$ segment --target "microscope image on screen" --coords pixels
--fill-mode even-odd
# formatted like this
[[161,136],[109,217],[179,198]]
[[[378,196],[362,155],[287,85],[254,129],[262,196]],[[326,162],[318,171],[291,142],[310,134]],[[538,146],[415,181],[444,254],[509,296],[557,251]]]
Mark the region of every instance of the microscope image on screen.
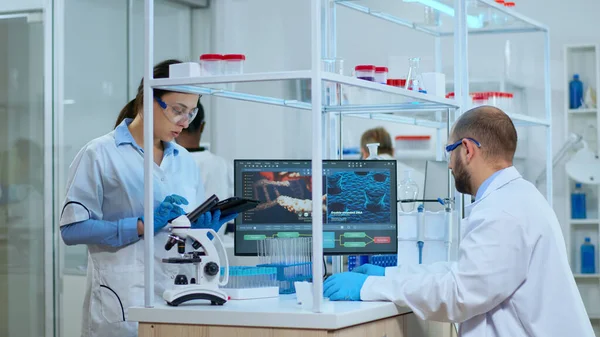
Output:
[[[261,201],[260,205],[251,211],[245,212],[243,216],[246,223],[310,223],[312,220],[312,177],[309,175],[304,175],[299,172],[280,172],[263,171],[259,172],[245,172],[242,174],[244,183],[245,196]],[[325,211],[325,206],[323,206],[322,213]],[[327,198],[323,196],[323,202]]]
[[390,223],[390,172],[385,170],[376,171],[372,170],[368,171],[358,171],[341,171],[335,172],[327,176],[327,223]]

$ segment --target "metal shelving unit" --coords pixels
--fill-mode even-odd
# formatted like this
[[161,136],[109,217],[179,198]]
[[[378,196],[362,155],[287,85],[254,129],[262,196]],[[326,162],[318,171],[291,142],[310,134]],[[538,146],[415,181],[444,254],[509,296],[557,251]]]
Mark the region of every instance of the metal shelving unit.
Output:
[[[598,269],[598,260],[600,256],[598,245],[600,241],[600,221],[599,217],[600,205],[600,187],[592,185],[583,185],[586,190],[588,200],[587,219],[571,219],[571,203],[570,196],[573,190],[575,181],[565,174],[565,201],[566,217],[563,221],[566,228],[565,239],[572,271],[595,331],[599,331],[600,327],[600,297],[598,293],[600,289],[600,273]],[[597,153],[600,148],[600,115],[597,108],[569,109],[569,96],[568,83],[572,78],[573,74],[578,73],[584,83],[585,89],[589,86],[596,89],[596,96],[600,95],[600,46],[595,44],[585,44],[581,45],[569,45],[564,47],[564,63],[565,103],[564,108],[565,112],[564,126],[565,136],[572,132],[581,134],[584,140],[589,146],[591,150]],[[581,274],[581,260],[579,248],[586,236],[590,237],[596,248],[596,274]]]
[[[475,26],[472,13],[468,13],[466,0],[446,1],[416,0],[411,3],[371,0],[311,0],[311,69],[301,71],[174,79],[152,79],[154,36],[153,26],[154,8],[153,0],[145,0],[145,42],[144,107],[144,147],[151,148],[153,119],[149,110],[152,105],[151,88],[157,88],[260,103],[311,111],[312,121],[312,172],[321,172],[323,159],[336,157],[341,150],[341,117],[346,115],[435,128],[439,136],[449,132],[451,124],[456,118],[461,106],[468,107],[467,34],[530,32],[539,31],[548,32],[546,27],[487,0],[476,1],[480,7],[493,13],[504,13],[519,23],[509,28],[495,29]],[[321,71],[321,59],[336,57],[336,6],[344,6],[384,20],[428,34],[436,37],[436,71],[441,72],[440,38],[450,36],[454,37],[455,68],[456,100],[451,100],[327,72]],[[454,17],[453,25],[443,25],[436,29],[421,26],[413,20],[386,10],[387,5],[400,3],[423,10],[424,6],[430,6],[445,15]],[[153,237],[152,204],[153,189],[151,176],[153,161],[153,152],[147,150],[144,154],[145,164],[145,237]],[[335,85],[336,90],[358,89],[366,94],[359,104],[323,104],[323,86]],[[546,96],[546,120],[520,114],[510,114],[514,121],[523,125],[545,127],[548,131],[548,153],[551,154],[550,115],[550,91],[547,85]],[[314,217],[312,225],[313,235],[313,276],[322,273],[322,217]],[[284,96],[280,90],[268,90],[278,88],[285,84],[304,80],[310,89],[310,100],[303,100],[294,95]],[[153,259],[146,259],[145,274],[145,306],[153,307]],[[322,192],[322,175],[314,175],[312,183],[313,209],[319,209]],[[314,278],[314,312],[320,312],[322,305],[322,279]],[[154,256],[154,248],[148,239],[145,248],[145,256]],[[462,199],[455,194],[458,217],[462,214]],[[551,159],[549,155],[547,174],[551,177]],[[437,158],[441,159],[442,144],[438,144]],[[549,63],[546,59],[545,68],[548,81],[549,73]],[[551,202],[551,183],[547,195]],[[252,84],[268,83],[259,87]]]

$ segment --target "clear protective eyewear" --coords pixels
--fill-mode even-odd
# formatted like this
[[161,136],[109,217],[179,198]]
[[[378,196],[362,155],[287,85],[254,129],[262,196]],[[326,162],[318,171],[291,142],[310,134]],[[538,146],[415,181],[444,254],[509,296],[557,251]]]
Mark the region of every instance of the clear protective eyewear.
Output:
[[461,145],[463,140],[466,139],[473,142],[478,148],[481,148],[481,144],[476,140],[472,138],[468,137],[461,139],[454,143],[446,146],[444,152],[446,161],[449,161],[450,159],[451,152],[453,151]]
[[192,108],[187,111],[183,108],[167,104],[161,99],[155,96],[155,99],[161,108],[162,108],[165,115],[171,122],[177,124],[186,120],[189,124],[195,118],[198,112],[198,108],[196,107]]

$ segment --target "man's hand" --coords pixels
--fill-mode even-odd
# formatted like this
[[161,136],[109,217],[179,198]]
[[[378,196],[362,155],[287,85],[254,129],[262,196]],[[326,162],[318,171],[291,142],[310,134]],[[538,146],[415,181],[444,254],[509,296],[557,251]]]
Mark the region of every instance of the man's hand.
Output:
[[360,292],[362,287],[368,276],[364,274],[349,272],[343,272],[345,273],[335,274],[329,277],[324,283],[323,287],[324,293],[324,297],[328,297],[331,301],[360,301]]
[[365,264],[353,269],[352,272],[363,274],[370,276],[385,276],[385,269],[384,267],[378,266],[371,264]]

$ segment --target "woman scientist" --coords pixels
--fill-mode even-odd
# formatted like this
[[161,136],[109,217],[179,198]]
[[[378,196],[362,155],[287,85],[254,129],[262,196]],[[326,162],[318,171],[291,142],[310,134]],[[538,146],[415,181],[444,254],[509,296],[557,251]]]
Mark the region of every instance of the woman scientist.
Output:
[[[77,155],[70,167],[65,200],[60,218],[61,234],[66,245],[87,244],[88,252],[87,287],[83,311],[82,336],[137,336],[137,323],[127,321],[127,311],[129,307],[143,305],[144,269],[143,216],[144,185],[143,154],[143,133],[143,79],[135,98],[124,107],[119,116],[116,128],[111,132],[88,143]],[[161,263],[161,258],[176,255],[176,251],[168,252],[163,249],[169,233],[163,229],[169,220],[184,214],[203,202],[205,198],[203,186],[195,162],[187,151],[173,141],[195,116],[199,99],[199,95],[170,92],[155,89],[153,108],[154,123],[153,136],[154,165],[153,172],[154,179],[155,281],[155,300],[162,300],[163,291],[172,285],[179,270],[178,265]],[[192,226],[196,228],[212,228],[216,231],[236,215],[221,219],[218,211],[213,214],[203,214]],[[169,65],[180,62],[175,60],[167,60],[154,67],[154,78],[166,78],[169,74]]]

